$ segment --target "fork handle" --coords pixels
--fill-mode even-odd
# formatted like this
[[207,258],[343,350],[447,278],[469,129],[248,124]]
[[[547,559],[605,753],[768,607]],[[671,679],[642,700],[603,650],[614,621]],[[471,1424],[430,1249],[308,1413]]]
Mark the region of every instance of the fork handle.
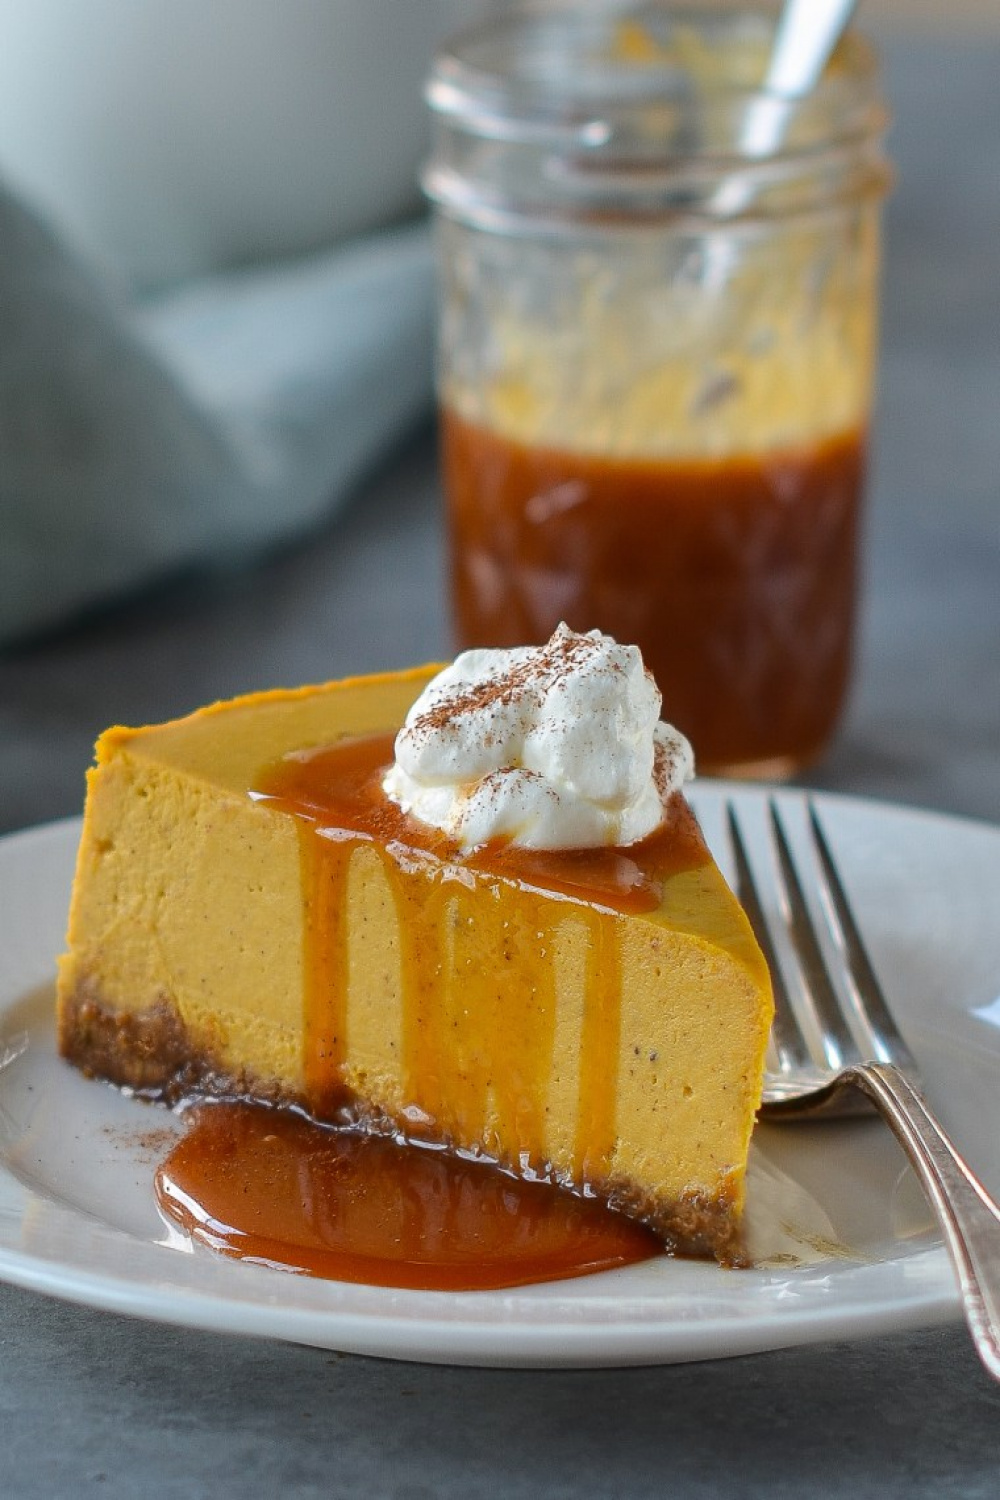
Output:
[[933,1207],[958,1277],[963,1309],[977,1352],[991,1375],[1000,1381],[1000,1211],[957,1152],[915,1088],[897,1067],[884,1063],[864,1063],[845,1067],[840,1078],[855,1085],[873,1101],[902,1145]]

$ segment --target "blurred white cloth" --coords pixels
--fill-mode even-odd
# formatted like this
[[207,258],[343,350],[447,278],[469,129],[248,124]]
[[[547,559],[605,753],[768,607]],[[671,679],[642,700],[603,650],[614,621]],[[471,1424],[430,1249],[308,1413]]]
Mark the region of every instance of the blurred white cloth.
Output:
[[40,211],[88,260],[133,290],[164,286],[237,263],[277,261],[375,230],[419,210],[418,172],[430,130],[421,90],[439,40],[482,15],[491,0],[0,0],[0,180]]
[[382,233],[267,270],[215,273],[144,301],[119,300],[27,208],[0,190],[0,643],[58,623],[86,605],[97,604],[187,565],[246,557],[315,523],[342,500],[364,469],[429,409],[432,397],[433,277],[427,228],[421,224]]
[[54,624],[188,564],[246,557],[317,522],[343,500],[357,479],[432,403],[433,288],[430,251],[425,228],[383,229],[419,212],[417,177],[429,130],[420,89],[441,36],[483,14],[487,0],[86,0],[0,0],[0,644]]

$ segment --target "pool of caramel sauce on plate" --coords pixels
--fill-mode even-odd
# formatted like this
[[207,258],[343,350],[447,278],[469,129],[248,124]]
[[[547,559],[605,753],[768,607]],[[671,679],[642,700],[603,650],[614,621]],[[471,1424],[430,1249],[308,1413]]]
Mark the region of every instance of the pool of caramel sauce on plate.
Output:
[[[522,943],[544,949],[553,938],[551,891],[568,896],[567,912],[588,929],[575,1181],[582,1185],[606,1176],[614,1144],[615,1074],[622,988],[617,935],[605,913],[637,913],[658,907],[664,877],[708,858],[696,824],[681,797],[671,799],[664,824],[650,838],[626,849],[531,851],[498,844],[464,855],[443,835],[409,818],[381,792],[381,777],[393,757],[393,736],[378,734],[291,756],[262,772],[254,792],[298,820],[304,887],[309,905],[305,960],[307,1114],[240,1102],[202,1104],[189,1112],[189,1130],[156,1174],[160,1207],[196,1238],[230,1255],[340,1280],[423,1289],[489,1289],[574,1276],[650,1258],[662,1249],[649,1230],[588,1197],[441,1149],[442,1140],[487,1138],[491,1130],[520,1142],[532,1164],[543,1162],[544,1099],[556,1025],[552,967],[539,963],[533,988],[504,972]],[[400,916],[404,1095],[421,1100],[420,1117],[407,1125],[407,1141],[333,1124],[346,1100],[342,1074],[347,1051],[347,887],[350,862],[360,842],[375,850]],[[473,909],[462,870],[491,876],[493,900],[476,902],[474,943],[460,985],[441,981]],[[488,1078],[483,1059],[502,1057]]]

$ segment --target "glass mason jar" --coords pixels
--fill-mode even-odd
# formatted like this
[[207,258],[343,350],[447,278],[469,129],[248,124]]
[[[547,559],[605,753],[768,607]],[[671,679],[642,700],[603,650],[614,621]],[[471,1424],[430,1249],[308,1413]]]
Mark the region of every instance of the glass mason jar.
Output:
[[515,645],[544,640],[560,620],[638,644],[664,695],[664,715],[689,734],[702,771],[786,776],[821,755],[836,725],[849,679],[857,582],[859,519],[876,342],[880,204],[889,176],[880,141],[886,122],[873,55],[857,36],[844,39],[816,90],[797,104],[761,89],[775,29],[773,17],[709,3],[688,10],[650,3],[603,10],[577,4],[508,11],[439,54],[427,90],[436,135],[423,185],[436,207],[441,293],[439,384],[453,607],[460,645]]

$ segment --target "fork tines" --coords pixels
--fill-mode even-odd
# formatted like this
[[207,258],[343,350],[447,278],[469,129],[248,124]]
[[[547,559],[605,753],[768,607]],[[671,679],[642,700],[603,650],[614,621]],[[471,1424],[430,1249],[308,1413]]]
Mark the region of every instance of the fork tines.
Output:
[[778,1075],[814,1070],[816,1081],[850,1063],[878,1060],[912,1068],[911,1058],[891,1016],[850,907],[829,843],[812,798],[790,795],[781,797],[729,799],[727,813],[739,896],[771,968],[776,1011],[771,1043]]

